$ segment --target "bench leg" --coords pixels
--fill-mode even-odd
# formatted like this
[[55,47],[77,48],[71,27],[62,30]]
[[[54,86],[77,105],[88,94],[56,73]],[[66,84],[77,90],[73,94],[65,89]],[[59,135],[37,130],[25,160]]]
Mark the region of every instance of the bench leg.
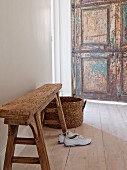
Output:
[[67,128],[65,120],[63,111],[60,98],[59,95],[59,93],[57,93],[56,96],[56,101],[57,107],[59,118],[61,125],[61,126],[63,133],[66,133],[67,132]]
[[41,119],[41,115],[40,113],[36,113],[34,119],[33,123],[32,121],[30,125],[30,126],[33,132],[37,148],[40,162],[41,168],[43,170],[50,170],[50,167],[47,153],[44,140],[43,134],[42,123]]
[[8,138],[6,150],[5,158],[4,162],[4,166],[3,170],[12,170],[12,158],[14,155],[15,146],[14,141],[17,136],[18,130],[18,125],[8,125]]

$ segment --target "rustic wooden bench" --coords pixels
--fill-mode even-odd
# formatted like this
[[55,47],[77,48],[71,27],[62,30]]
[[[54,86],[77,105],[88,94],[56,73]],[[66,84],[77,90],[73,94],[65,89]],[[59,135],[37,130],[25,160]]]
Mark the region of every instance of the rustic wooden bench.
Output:
[[[8,126],[8,138],[5,157],[4,166],[3,170],[12,170],[12,164],[15,163],[36,164],[40,164],[42,170],[50,170],[50,166],[46,149],[43,134],[43,129],[42,124],[44,112],[43,111],[48,104],[55,98],[56,98],[56,102],[58,111],[59,118],[60,120],[63,133],[65,133],[67,130],[60,99],[59,95],[59,91],[63,85],[59,84],[46,84],[41,87],[32,91],[18,99],[11,102],[0,107],[0,118],[4,118],[4,123],[9,125]],[[14,156],[15,146],[16,144],[35,145],[36,145],[39,157],[26,157]],[[21,138],[17,137],[19,125],[29,125],[33,133],[34,138]]]

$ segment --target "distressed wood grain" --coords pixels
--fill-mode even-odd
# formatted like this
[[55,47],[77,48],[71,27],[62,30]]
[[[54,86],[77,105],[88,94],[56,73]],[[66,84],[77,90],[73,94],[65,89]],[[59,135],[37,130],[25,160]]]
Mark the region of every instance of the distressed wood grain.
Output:
[[[74,34],[76,38],[72,38],[73,50],[73,55],[79,62],[75,62],[76,60],[72,60],[73,70],[73,81],[74,87],[73,94],[77,96],[89,99],[106,100],[123,101],[127,101],[127,85],[125,75],[127,71],[126,65],[127,51],[127,1],[111,0],[82,0],[80,4],[73,6],[73,17],[75,17],[75,24],[73,23],[72,29]],[[93,68],[96,64],[96,70],[93,74]],[[106,76],[104,78],[103,73],[105,69]],[[105,64],[102,60],[106,60]]]

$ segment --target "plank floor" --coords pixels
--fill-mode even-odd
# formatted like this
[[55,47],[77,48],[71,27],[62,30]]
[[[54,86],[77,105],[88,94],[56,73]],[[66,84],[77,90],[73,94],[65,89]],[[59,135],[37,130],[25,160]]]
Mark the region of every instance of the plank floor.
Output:
[[[92,144],[87,146],[79,147],[65,147],[57,143],[57,138],[59,133],[61,133],[61,130],[44,127],[44,134],[48,153],[51,167],[51,170],[127,170],[127,105],[98,103],[97,102],[87,101],[87,103],[84,112],[84,123],[79,127],[69,131],[74,131],[79,133],[86,137],[92,138]],[[14,170],[40,170],[40,165],[24,165],[16,164],[12,166]],[[23,151],[22,155],[29,156],[33,156],[31,155],[37,156],[37,152],[35,146],[29,146]]]

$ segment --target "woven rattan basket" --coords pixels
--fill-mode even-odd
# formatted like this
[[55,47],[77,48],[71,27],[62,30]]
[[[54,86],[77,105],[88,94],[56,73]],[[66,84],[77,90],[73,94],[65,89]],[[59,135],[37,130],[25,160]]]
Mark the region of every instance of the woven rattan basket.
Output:
[[[74,128],[80,126],[82,124],[83,120],[83,110],[85,106],[85,104],[84,100],[80,98],[70,97],[60,97],[63,110],[65,118],[65,119],[67,126],[68,130],[70,128]],[[44,124],[45,124],[50,127],[55,128],[61,128],[61,126],[59,120],[57,109],[57,107],[54,99],[46,108],[45,111]]]

